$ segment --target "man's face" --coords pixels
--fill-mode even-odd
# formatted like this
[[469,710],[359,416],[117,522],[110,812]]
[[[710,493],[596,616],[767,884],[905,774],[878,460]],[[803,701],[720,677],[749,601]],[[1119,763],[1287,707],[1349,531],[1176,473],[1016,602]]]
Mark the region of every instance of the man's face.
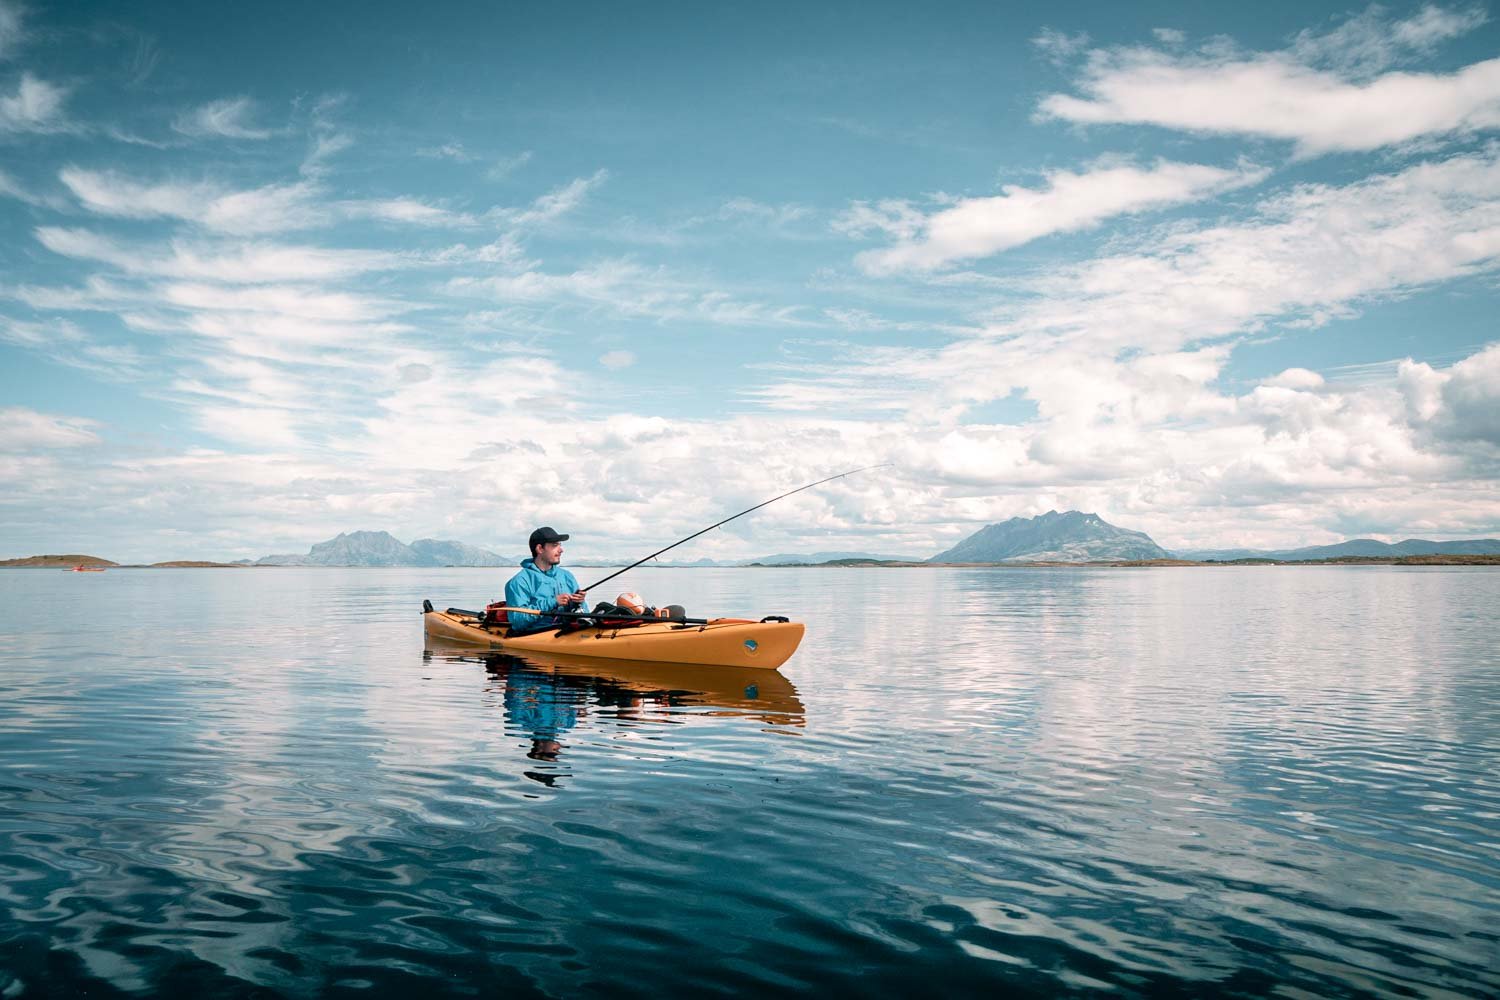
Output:
[[560,563],[563,552],[563,546],[561,542],[548,542],[540,544],[537,549],[539,557],[547,563],[555,565]]

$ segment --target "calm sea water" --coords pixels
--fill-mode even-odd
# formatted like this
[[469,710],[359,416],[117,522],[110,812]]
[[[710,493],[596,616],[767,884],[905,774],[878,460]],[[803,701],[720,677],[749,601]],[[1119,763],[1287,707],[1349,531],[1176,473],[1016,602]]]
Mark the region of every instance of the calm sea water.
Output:
[[813,990],[850,994],[1496,996],[1500,975],[1500,572],[1485,568],[1261,568],[1154,570],[641,570],[622,581],[658,603],[683,602],[692,613],[789,614],[809,623],[805,645],[778,675],[663,669],[579,671],[423,648],[419,602],[472,607],[498,595],[505,574],[492,570],[0,571],[0,996],[168,994],[261,995],[721,995]]

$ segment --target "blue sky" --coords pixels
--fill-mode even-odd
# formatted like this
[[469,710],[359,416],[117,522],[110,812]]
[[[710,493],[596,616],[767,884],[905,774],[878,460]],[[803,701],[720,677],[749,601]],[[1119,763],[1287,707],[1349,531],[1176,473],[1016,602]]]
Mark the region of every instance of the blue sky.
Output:
[[781,503],[696,542],[689,557],[839,549],[930,555],[989,522],[1061,508],[1090,510],[1172,547],[1311,545],[1352,536],[1500,536],[1500,339],[1494,328],[1500,239],[1500,27],[1486,6],[1266,6],[1223,13],[1207,5],[378,5],[19,4],[0,3],[0,556],[77,550],[119,559],[232,558],[298,550],[346,529],[457,539],[510,552],[537,522],[574,532],[573,554],[601,557],[645,551],[785,489],[859,464],[892,464]]

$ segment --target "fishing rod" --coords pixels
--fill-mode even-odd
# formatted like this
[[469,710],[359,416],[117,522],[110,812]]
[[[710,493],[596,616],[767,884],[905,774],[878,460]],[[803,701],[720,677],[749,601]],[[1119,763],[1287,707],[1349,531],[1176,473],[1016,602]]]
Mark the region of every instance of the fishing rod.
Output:
[[834,480],[872,469],[889,467],[890,462],[847,471],[797,488],[763,502],[707,527],[645,557],[581,590],[585,592],[592,590],[680,545],[727,523],[786,497]]

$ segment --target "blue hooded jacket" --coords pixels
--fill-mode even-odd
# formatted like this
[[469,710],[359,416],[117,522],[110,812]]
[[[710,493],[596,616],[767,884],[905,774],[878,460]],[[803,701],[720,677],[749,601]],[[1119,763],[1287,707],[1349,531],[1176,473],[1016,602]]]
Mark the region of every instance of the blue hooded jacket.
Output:
[[[545,612],[560,609],[557,594],[576,592],[580,587],[571,572],[556,565],[545,572],[538,568],[531,557],[520,562],[521,570],[506,583],[505,590],[505,601],[508,606],[532,608]],[[562,624],[559,620],[549,616],[508,612],[510,627],[518,631],[527,631]]]

